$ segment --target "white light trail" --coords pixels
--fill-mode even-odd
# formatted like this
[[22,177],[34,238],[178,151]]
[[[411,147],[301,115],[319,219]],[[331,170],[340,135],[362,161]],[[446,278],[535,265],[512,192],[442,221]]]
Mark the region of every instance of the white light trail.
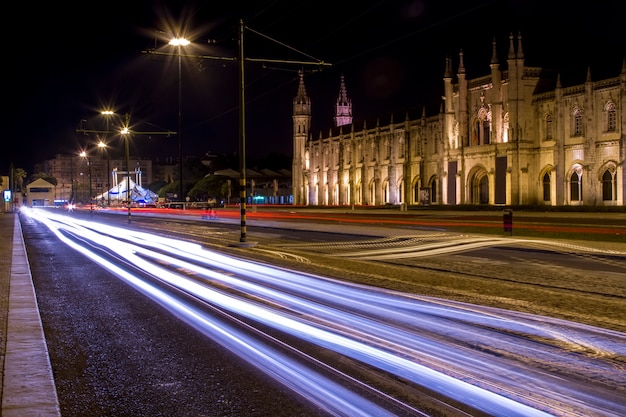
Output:
[[[558,320],[369,288],[246,261],[203,249],[200,245],[57,215],[47,210],[24,210],[29,215],[45,224],[64,242],[122,278],[170,309],[194,326],[305,397],[336,415],[370,415],[381,412],[372,402],[341,392],[349,403],[342,403],[333,397],[337,385],[294,362],[234,328],[182,303],[66,236],[65,232],[76,233],[83,239],[104,247],[129,264],[222,310],[245,317],[431,389],[492,415],[511,416],[569,415],[572,410],[585,410],[605,416],[626,414],[626,405],[610,392],[600,398],[595,390],[585,391],[582,382],[548,371],[558,366],[577,374],[579,366],[590,379],[599,378],[608,386],[623,387],[626,383],[623,368],[614,365],[611,359],[626,357],[626,335]],[[229,291],[212,289],[212,284]],[[579,352],[596,352],[584,356]]]

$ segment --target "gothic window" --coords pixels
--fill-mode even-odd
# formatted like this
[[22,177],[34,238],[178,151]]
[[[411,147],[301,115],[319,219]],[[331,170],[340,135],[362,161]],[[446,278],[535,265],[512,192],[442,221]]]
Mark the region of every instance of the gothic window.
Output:
[[610,100],[605,107],[605,116],[606,132],[615,132],[617,129],[617,113],[615,104]]
[[602,177],[602,195],[603,201],[611,201],[615,199],[615,194],[614,190],[616,190],[616,186],[614,177],[610,170],[607,169],[604,173]]
[[390,141],[388,137],[386,140],[385,138],[385,150],[386,156],[385,154],[385,159],[388,160],[391,158],[391,139]]
[[376,161],[376,155],[377,151],[376,146],[376,140],[374,137],[371,142],[371,161]]
[[576,171],[571,174],[570,180],[570,201],[582,201],[582,186],[581,175]]
[[434,142],[434,152],[435,154],[439,153],[439,139],[438,135],[435,135]]
[[482,145],[491,143],[490,134],[491,136],[490,114],[485,107],[479,109],[474,132],[473,145]]
[[430,198],[432,203],[437,203],[437,195],[438,191],[437,184],[437,180],[438,179],[434,178],[431,183],[430,186],[431,190],[430,194]]
[[550,201],[551,199],[551,188],[550,177],[549,173],[545,173],[543,177],[543,182],[542,180],[543,188],[543,201]]
[[552,116],[549,112],[546,116],[545,121],[546,133],[546,137],[545,135],[546,140],[550,140],[552,139],[553,131]]
[[390,203],[390,185],[388,181],[385,181],[383,185],[383,203],[386,204]]
[[582,112],[579,108],[575,108],[572,114],[572,136],[582,136],[583,134],[583,117]]
[[509,138],[509,114],[507,111],[504,116],[503,122],[502,135],[502,141],[503,143],[507,143]]
[[326,170],[328,168],[329,160],[329,151],[328,147],[324,146],[323,150],[323,154],[322,158],[323,160],[323,165]]

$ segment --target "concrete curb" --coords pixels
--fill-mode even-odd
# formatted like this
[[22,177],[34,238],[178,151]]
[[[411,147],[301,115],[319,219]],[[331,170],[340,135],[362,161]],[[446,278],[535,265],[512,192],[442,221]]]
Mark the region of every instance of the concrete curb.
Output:
[[46,342],[40,317],[21,228],[19,215],[15,215],[13,240],[7,335],[2,402],[2,417],[58,416],[61,415]]

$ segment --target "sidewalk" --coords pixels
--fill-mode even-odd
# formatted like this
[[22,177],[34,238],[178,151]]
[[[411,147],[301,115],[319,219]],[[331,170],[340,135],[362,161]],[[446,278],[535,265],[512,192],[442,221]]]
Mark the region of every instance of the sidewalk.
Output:
[[0,305],[0,368],[2,380],[0,391],[2,402],[1,417],[57,417],[61,415],[48,352],[38,308],[18,214],[14,213],[0,214]]

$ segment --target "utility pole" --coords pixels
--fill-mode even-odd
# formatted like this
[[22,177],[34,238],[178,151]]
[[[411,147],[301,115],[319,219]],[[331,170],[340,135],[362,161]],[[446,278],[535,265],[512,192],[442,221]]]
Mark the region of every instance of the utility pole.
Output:
[[[124,140],[126,163],[126,179],[128,207],[128,223],[131,223],[131,202],[132,202],[130,186],[130,169],[129,146],[130,134],[153,135],[165,135],[169,136],[177,134],[176,132],[170,131],[160,132],[156,131],[148,132],[140,131],[142,132],[137,132],[130,129],[130,116],[127,112],[120,128],[118,131],[109,131],[109,121],[107,120],[107,130],[96,130],[84,129],[81,122],[80,128],[76,130],[76,132],[86,134],[90,133],[101,134],[119,134]],[[116,114],[109,111],[109,115]]]
[[245,127],[245,62],[273,63],[306,65],[329,66],[333,65],[319,60],[311,61],[283,60],[278,60],[254,58],[246,58],[244,52],[244,32],[246,29],[283,46],[285,45],[270,38],[245,26],[240,18],[238,30],[238,57],[230,57],[202,55],[180,54],[175,54],[157,51],[154,49],[141,51],[142,53],[167,56],[175,56],[179,58],[183,56],[199,59],[205,59],[235,61],[239,61],[239,154],[240,176],[240,235],[239,244],[233,244],[232,246],[250,247],[254,245],[247,243],[246,216],[246,205],[247,199],[246,186]]

